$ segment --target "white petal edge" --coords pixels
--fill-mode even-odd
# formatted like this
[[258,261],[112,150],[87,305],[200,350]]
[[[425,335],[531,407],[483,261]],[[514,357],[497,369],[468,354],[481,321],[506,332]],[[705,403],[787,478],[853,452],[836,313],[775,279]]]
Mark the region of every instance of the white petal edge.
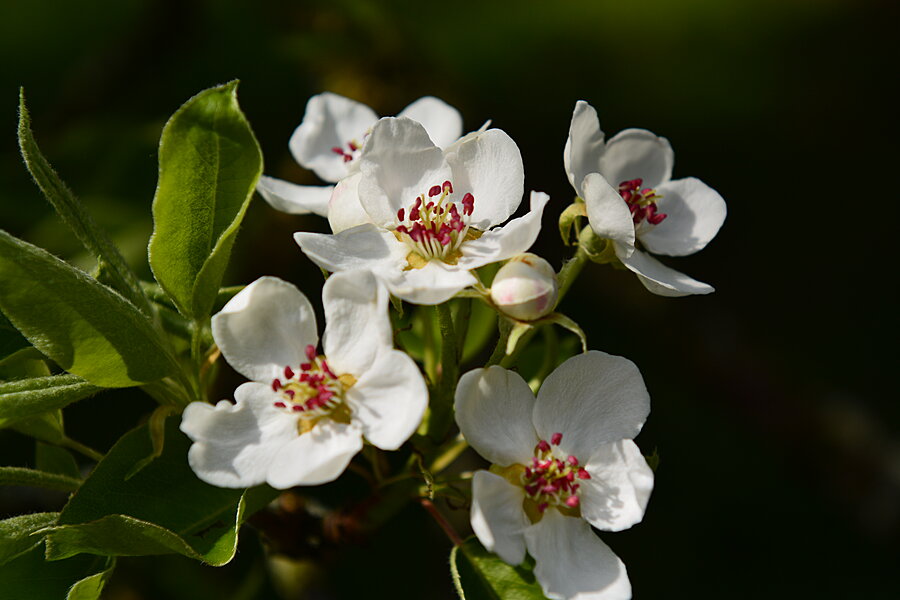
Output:
[[461,199],[465,193],[472,193],[474,197],[473,213],[470,221],[474,227],[484,230],[504,222],[515,212],[521,202],[524,190],[524,166],[518,146],[506,133],[498,129],[489,129],[449,148],[445,156],[452,170],[452,183],[454,187],[454,199]]
[[645,248],[655,254],[674,256],[685,256],[701,250],[715,237],[725,220],[727,211],[724,199],[713,189],[696,178],[686,178],[667,182],[656,190],[663,196],[657,203],[658,212],[666,214],[666,218],[658,225],[649,227],[638,235]]
[[472,503],[470,517],[470,523],[475,534],[486,549],[497,554],[505,562],[512,565],[519,565],[524,561],[526,550],[524,532],[531,524],[523,509],[524,490],[512,484],[502,477],[484,470],[475,471],[472,481]]
[[371,270],[377,274],[386,271],[391,272],[401,269],[409,252],[405,245],[397,240],[391,232],[378,228],[371,224],[363,224],[332,235],[307,232],[298,232],[294,234],[294,239],[304,253],[318,266],[331,272],[365,269]]
[[384,275],[384,280],[392,295],[414,304],[427,305],[434,305],[442,303],[450,299],[458,292],[476,283],[475,277],[461,265],[448,265],[438,260],[431,260],[422,268],[403,270],[405,263],[404,257],[404,265],[397,267],[392,273]]
[[624,564],[593,532],[587,522],[579,518],[563,516],[557,510],[548,510],[540,521],[528,528],[525,532],[527,550],[535,559],[534,573],[545,595],[552,600],[626,600],[632,597],[630,582]]
[[221,311],[212,317],[212,332],[214,340],[228,363],[237,371],[251,380],[269,383],[282,372],[285,366],[295,367],[305,360],[305,349],[307,345],[317,346],[318,338],[315,314],[312,305],[303,293],[293,285],[278,278],[267,276],[256,280],[232,298]]
[[312,213],[324,217],[328,216],[329,201],[335,186],[305,186],[262,175],[257,183],[256,190],[265,201],[276,210],[290,214],[301,215]]
[[612,185],[616,186],[625,181],[639,178],[643,180],[642,187],[655,188],[670,180],[674,161],[674,153],[667,139],[644,129],[625,129],[608,140],[605,152],[600,160],[599,171]]
[[312,97],[308,101],[303,119],[289,140],[289,148],[297,162],[305,168],[313,170],[324,181],[335,183],[347,174],[348,168],[342,156],[334,152],[332,148],[337,147],[347,150],[347,142],[354,141],[362,145],[367,131],[376,121],[378,117],[368,106],[336,94],[326,92]]
[[296,418],[274,407],[275,399],[270,387],[251,382],[242,385],[235,390],[236,404],[223,400],[214,406],[201,402],[190,403],[184,410],[180,429],[194,441],[188,453],[188,462],[199,478],[207,483],[220,487],[236,488],[249,487],[265,482],[269,467],[282,447],[296,437]]
[[600,167],[600,160],[605,150],[605,135],[601,129],[596,111],[591,105],[584,101],[578,101],[574,109],[568,136],[564,150],[564,165],[569,180],[578,195],[583,197],[582,184],[587,174],[598,171]]
[[424,380],[415,363],[409,356],[399,350],[389,350],[380,354],[369,368],[347,392],[346,399],[352,410],[354,421],[359,423],[367,440],[383,450],[396,450],[413,434],[421,422],[428,402],[428,392]]
[[530,209],[528,213],[511,221],[507,224],[484,233],[480,238],[466,242],[461,246],[462,256],[459,260],[459,266],[466,269],[473,269],[491,263],[505,260],[528,250],[535,241],[540,233],[543,211],[549,200],[547,193],[532,191],[530,198]]
[[593,231],[600,237],[613,240],[622,245],[627,256],[634,252],[635,238],[635,231],[634,222],[629,207],[620,194],[609,183],[600,173],[590,173],[584,179],[582,186],[582,196],[584,200],[589,222]]
[[341,475],[352,458],[362,447],[362,435],[358,425],[339,423],[326,418],[316,423],[312,430],[299,436],[283,446],[272,462],[266,481],[275,489],[284,489],[299,485],[318,485],[332,481]]
[[616,244],[615,249],[617,256],[624,266],[636,274],[643,285],[651,292],[658,295],[670,297],[681,297],[691,295],[699,295],[712,293],[715,289],[708,284],[695,280],[684,274],[664,265],[648,254],[636,249],[630,257],[625,254],[625,249]]
[[461,377],[456,388],[454,405],[456,420],[462,434],[475,451],[492,463],[502,466],[530,463],[538,438],[531,420],[536,400],[528,385],[519,374],[498,366],[492,366],[485,369],[476,369],[468,372]]
[[357,377],[370,368],[376,356],[391,349],[393,345],[393,333],[388,313],[388,290],[369,270],[334,272],[323,285],[322,297],[326,326],[323,336],[323,349],[332,370],[338,374],[351,374]]
[[463,124],[461,115],[458,110],[440,99],[432,96],[425,96],[413,102],[396,116],[401,117],[407,117],[422,124],[434,144],[441,148],[445,148],[461,137]]
[[587,462],[586,469],[591,476],[590,479],[580,481],[581,515],[593,526],[605,531],[620,531],[628,528],[642,520],[653,487],[654,475],[637,445],[631,440],[621,440],[600,447]]
[[358,185],[362,174],[358,172],[343,179],[335,185],[327,208],[329,224],[334,234],[371,221],[361,204],[358,195]]
[[373,128],[358,162],[362,177],[357,188],[361,204],[375,225],[391,228],[397,224],[397,212],[402,208],[408,210],[418,196],[428,193],[430,188],[451,179],[451,171],[440,149],[434,145],[422,125],[412,119],[387,117],[379,120]]
[[564,434],[558,448],[565,454],[575,455],[583,465],[593,453],[604,444],[624,439],[632,439],[639,433],[650,411],[650,399],[641,375],[635,364],[628,359],[592,350],[567,359],[547,377],[539,390],[533,416],[534,425],[539,437],[549,441],[554,433]]

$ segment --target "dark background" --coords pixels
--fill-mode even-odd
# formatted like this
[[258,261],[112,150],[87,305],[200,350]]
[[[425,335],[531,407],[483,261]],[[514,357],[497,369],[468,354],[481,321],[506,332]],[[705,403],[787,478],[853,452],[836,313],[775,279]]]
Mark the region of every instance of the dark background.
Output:
[[[897,207],[896,95],[889,91],[897,79],[897,3],[866,0],[683,0],[428,3],[337,0],[282,2],[4,0],[0,19],[0,226],[80,265],[90,265],[32,184],[16,150],[17,86],[25,85],[36,135],[46,155],[145,277],[158,137],[165,120],[186,99],[206,87],[239,77],[241,104],[263,148],[267,174],[306,184],[317,179],[294,164],[286,145],[310,95],[329,90],[362,100],[381,114],[394,114],[420,95],[435,94],[461,109],[468,130],[488,119],[515,138],[524,155],[527,187],[551,194],[537,251],[559,266],[565,254],[554,221],[573,196],[562,166],[562,151],[575,101],[583,98],[596,107],[608,136],[626,127],[644,127],[669,138],[676,152],[675,177],[697,176],[721,192],[730,212],[718,237],[700,254],[667,263],[718,288],[714,295],[670,300],[648,294],[631,274],[589,264],[561,308],[585,327],[592,347],[628,357],[640,365],[653,399],[653,413],[638,442],[647,454],[657,448],[662,459],[645,521],[627,532],[603,536],[629,567],[636,598],[896,598],[900,592],[900,405],[894,383],[897,374],[894,253]],[[447,541],[415,506],[377,538],[335,559],[315,598],[450,598],[452,593],[446,568]],[[269,597],[257,541],[246,535],[237,561],[218,570],[175,557],[122,560],[107,594],[111,599]],[[289,238],[293,230],[326,230],[324,220],[279,214],[257,199],[245,220],[227,283],[247,283],[263,273],[284,276],[317,297],[322,278]],[[153,406],[134,391],[99,396],[66,410],[70,431],[104,450]],[[0,433],[3,464],[29,464],[29,440],[6,431]],[[3,496],[3,511],[25,510]]]

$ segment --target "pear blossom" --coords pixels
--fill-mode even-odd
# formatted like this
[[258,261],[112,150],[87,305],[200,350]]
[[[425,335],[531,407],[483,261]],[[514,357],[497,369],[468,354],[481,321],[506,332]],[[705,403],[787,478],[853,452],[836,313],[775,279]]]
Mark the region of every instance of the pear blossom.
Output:
[[309,300],[293,285],[275,277],[261,277],[241,291],[212,319],[212,334],[224,357],[235,370],[252,380],[236,388],[234,405],[225,399],[214,406],[201,402],[191,403],[184,411],[181,428],[194,442],[188,454],[189,464],[201,480],[220,487],[248,487],[266,482],[277,489],[325,483],[338,477],[363,444],[363,438],[383,450],[394,450],[409,438],[421,421],[427,402],[427,390],[422,376],[410,356],[392,348],[392,332],[387,309],[388,293],[368,272],[350,272],[333,275],[325,284],[322,293],[326,324],[323,340],[324,354],[319,354],[315,314]]
[[555,306],[558,295],[558,282],[556,272],[546,260],[532,253],[524,253],[514,257],[499,269],[492,282],[490,292],[492,302],[506,315],[522,321],[531,321],[547,315]]
[[304,253],[320,267],[333,272],[366,268],[383,280],[393,295],[417,304],[440,304],[477,281],[470,270],[517,255],[529,248],[539,234],[542,211],[550,197],[540,192],[531,192],[530,212],[499,227],[518,209],[524,187],[524,168],[517,144],[502,130],[490,129],[471,132],[444,150],[435,145],[422,125],[408,118],[383,118],[374,126],[359,159],[359,173],[340,182],[328,215],[336,232],[332,235],[298,232],[294,236]]
[[611,240],[616,257],[628,269],[635,273],[643,285],[652,292],[664,296],[681,296],[714,292],[713,286],[695,280],[662,264],[651,255],[684,256],[702,250],[715,236],[726,218],[726,203],[717,192],[695,177],[671,180],[674,154],[668,140],[643,129],[626,129],[606,141],[594,108],[580,100],[575,107],[564,152],[564,164],[570,182],[584,202],[591,227],[598,236]]
[[551,599],[610,600],[631,598],[631,587],[624,564],[592,531],[591,526],[607,531],[625,530],[642,519],[653,484],[653,474],[632,438],[638,434],[649,412],[649,397],[639,371],[631,361],[594,350],[568,359],[546,378],[536,398],[520,375],[498,366],[470,371],[460,379],[455,396],[456,420],[465,439],[479,453],[494,464],[489,471],[480,470],[473,474],[471,524],[480,542],[507,563],[518,566],[528,552],[535,560],[534,573],[546,596]]
[[[357,160],[370,130],[379,117],[369,106],[328,91],[311,97],[307,103],[303,119],[289,140],[289,149],[299,165],[313,171],[324,181],[334,184],[354,172],[357,166]],[[277,210],[294,214],[315,214],[328,217],[328,205],[334,186],[309,186],[299,185],[262,175],[256,189],[264,199]],[[398,114],[422,123],[433,142],[445,148],[462,135],[462,117],[456,109],[436,97],[426,96],[413,102]]]

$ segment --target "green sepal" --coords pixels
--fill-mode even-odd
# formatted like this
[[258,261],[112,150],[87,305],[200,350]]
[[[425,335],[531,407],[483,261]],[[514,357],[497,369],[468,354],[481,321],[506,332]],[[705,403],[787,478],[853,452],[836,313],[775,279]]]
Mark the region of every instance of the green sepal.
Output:
[[188,100],[170,119],[162,132],[159,151],[159,180],[153,203],[154,231],[148,246],[150,265],[156,279],[184,316],[195,321],[204,321],[214,305],[236,235],[262,170],[262,154],[248,122],[239,108],[236,97],[237,81],[206,90]]
[[619,260],[615,253],[614,245],[611,240],[599,237],[594,232],[590,225],[586,225],[581,231],[578,238],[579,245],[584,251],[589,259],[593,262],[601,264],[611,263],[618,264]]
[[513,566],[506,563],[496,555],[486,550],[473,535],[461,545],[452,549],[450,559],[451,577],[460,600],[546,600],[539,584],[536,580],[529,559],[521,565]]
[[572,245],[573,234],[579,223],[579,219],[587,217],[586,206],[580,198],[576,198],[576,202],[570,205],[561,213],[558,221],[560,234],[563,242],[567,246]]
[[104,281],[119,292],[147,316],[153,315],[150,305],[139,284],[138,280],[125,261],[121,254],[102,229],[99,228],[80,202],[60,178],[42,154],[34,138],[31,128],[30,116],[25,104],[24,88],[20,88],[18,139],[21,153],[27,167],[38,186],[64,222],[72,231],[87,251],[98,259],[98,272],[102,272]]
[[45,251],[0,231],[0,308],[17,328],[35,347],[65,370],[82,377],[94,385],[105,387],[126,387],[157,380],[170,374],[178,368],[149,319],[121,295]]

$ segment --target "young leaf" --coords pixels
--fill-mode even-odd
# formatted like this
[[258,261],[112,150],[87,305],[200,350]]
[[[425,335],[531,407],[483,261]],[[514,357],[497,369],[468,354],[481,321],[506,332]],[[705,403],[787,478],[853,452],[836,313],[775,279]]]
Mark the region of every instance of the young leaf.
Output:
[[18,420],[38,415],[51,410],[62,408],[73,402],[86,398],[103,389],[87,382],[77,375],[65,374],[41,377],[36,377],[7,382],[0,382],[0,419]]
[[186,458],[191,441],[178,429],[179,417],[168,419],[165,430],[165,443],[160,456],[126,479],[136,464],[154,451],[147,424],[129,432],[113,447],[63,509],[57,526],[47,534],[47,556],[52,560],[65,558],[81,552],[110,555],[177,553],[214,565],[224,564],[231,560],[236,549],[238,528],[243,519],[243,490],[218,488],[199,481],[189,466]]
[[116,562],[114,558],[109,558],[107,562],[106,568],[99,572],[84,578],[72,585],[67,594],[66,600],[99,600],[102,592],[106,584],[112,575]]
[[80,556],[57,562],[49,562],[45,560],[43,548],[37,546],[6,564],[0,571],[0,594],[3,598],[16,599],[36,599],[97,600],[98,595],[85,595],[86,589],[80,587],[79,583],[110,569],[110,559],[88,556]]
[[27,167],[39,188],[66,224],[73,232],[88,252],[98,259],[100,270],[106,274],[111,286],[121,293],[145,314],[152,315],[149,303],[140,286],[137,279],[113,243],[97,225],[83,206],[59,177],[42,154],[34,138],[31,128],[30,116],[25,104],[24,89],[20,87],[18,137],[21,153]]
[[39,535],[32,535],[37,531],[54,524],[58,517],[58,513],[35,513],[13,517],[0,522],[0,566],[35,547],[42,541],[43,537]]
[[188,100],[171,118],[163,130],[159,152],[159,180],[153,204],[154,230],[149,247],[150,265],[156,279],[174,301],[183,315],[195,320],[203,320],[208,316],[215,300],[236,235],[262,170],[261,151],[249,125],[239,108],[236,97],[237,81],[207,90]]
[[467,539],[462,546],[455,547],[451,553],[451,574],[458,594],[462,600],[546,600],[540,586],[537,582],[532,570],[523,566],[510,566],[494,554],[487,551],[474,536]]
[[82,377],[94,385],[106,387],[124,387],[157,380],[169,375],[177,366],[148,319],[129,302],[112,290],[43,250],[0,231],[0,308],[18,329],[31,343],[65,370]]
[[74,491],[81,484],[81,480],[72,477],[25,468],[17,467],[0,467],[0,486],[29,486],[64,491]]

